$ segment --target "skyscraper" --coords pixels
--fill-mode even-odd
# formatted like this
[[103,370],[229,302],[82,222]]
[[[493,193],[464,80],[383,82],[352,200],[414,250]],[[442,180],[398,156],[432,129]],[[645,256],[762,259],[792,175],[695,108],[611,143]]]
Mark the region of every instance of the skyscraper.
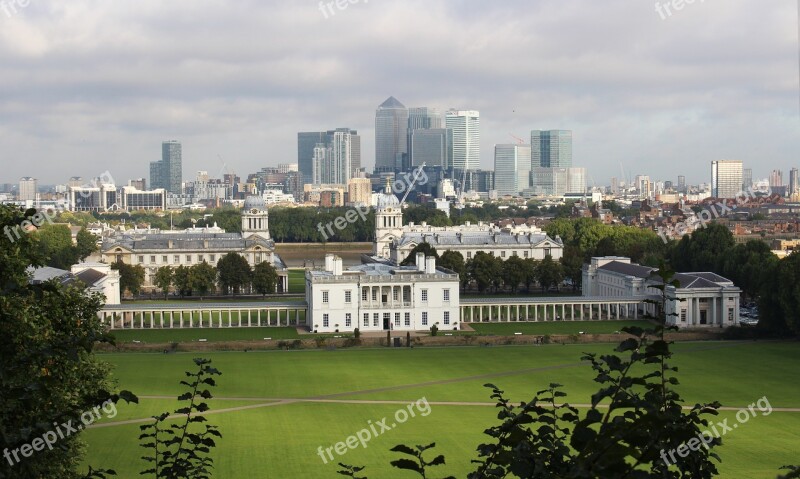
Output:
[[739,160],[716,160],[711,163],[711,190],[712,197],[722,199],[732,199],[737,197],[741,191],[741,187],[743,184],[743,163]]
[[340,128],[326,132],[323,142],[316,143],[312,155],[312,169],[311,184],[346,184],[349,180],[360,167],[361,162],[360,155],[360,137],[357,132],[348,128]]
[[679,175],[678,177],[677,190],[680,192],[686,192],[686,177],[683,175]]
[[182,194],[182,151],[181,142],[174,140],[162,142],[162,157],[161,161],[150,163],[150,183],[152,189],[164,188],[168,193],[177,194]]
[[409,108],[408,127],[409,131],[420,129],[437,129],[442,128],[442,118],[440,112],[435,108],[423,107]]
[[530,145],[518,144],[499,144],[495,146],[494,168],[495,172],[495,181],[494,188],[499,195],[510,195],[517,196],[525,189],[529,188],[530,168]]
[[375,137],[376,144],[375,151],[375,172],[392,172],[398,169],[402,169],[406,166],[407,158],[409,117],[409,110],[394,97],[390,97],[376,109]]
[[791,168],[789,176],[789,182],[788,195],[791,196],[796,194],[800,192],[800,177],[798,177],[798,168]]
[[30,177],[24,177],[19,180],[18,201],[32,201],[36,199],[36,195],[38,190],[38,180],[34,178]]
[[480,164],[480,115],[478,111],[463,110],[451,110],[446,113],[445,123],[447,128],[453,130],[453,159],[452,168],[462,170],[474,170],[479,168]]
[[312,184],[314,159],[314,151],[316,146],[321,143],[326,143],[327,132],[302,132],[298,133],[298,167],[304,181]]
[[572,131],[568,130],[552,130],[548,131],[536,130],[532,130],[531,135],[531,167],[560,168],[568,168],[572,166]]
[[410,130],[409,137],[409,150],[410,166],[415,167],[424,164],[427,166],[434,167],[438,166],[447,169],[452,165],[453,155],[453,134],[452,130],[444,128],[437,128],[435,129],[418,129]]
[[773,170],[769,178],[769,185],[771,188],[780,187],[784,186],[783,179],[783,175],[781,170]]

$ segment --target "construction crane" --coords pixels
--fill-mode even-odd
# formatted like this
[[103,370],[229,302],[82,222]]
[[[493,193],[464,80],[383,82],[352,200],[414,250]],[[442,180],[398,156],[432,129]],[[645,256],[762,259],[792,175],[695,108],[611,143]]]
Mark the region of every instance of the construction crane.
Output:
[[525,144],[525,140],[511,133],[508,134],[513,138],[520,144]]

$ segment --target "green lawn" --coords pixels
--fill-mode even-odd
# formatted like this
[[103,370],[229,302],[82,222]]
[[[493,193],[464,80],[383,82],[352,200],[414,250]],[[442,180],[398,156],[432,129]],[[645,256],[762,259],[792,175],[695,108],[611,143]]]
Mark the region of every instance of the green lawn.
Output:
[[290,269],[288,281],[289,285],[289,294],[305,294],[305,269]]
[[[337,477],[335,462],[367,465],[366,474],[371,479],[412,477],[393,471],[387,462],[396,457],[387,450],[398,443],[419,444],[436,441],[438,452],[446,455],[448,467],[434,475],[441,478],[447,473],[465,477],[484,429],[495,421],[493,407],[430,404],[430,415],[413,418],[371,441],[366,449],[360,447],[325,465],[317,454],[317,447],[327,448],[404,407],[390,404],[302,403],[270,405],[269,399],[336,395],[335,399],[416,401],[423,397],[428,401],[490,401],[484,383],[498,383],[514,401],[524,400],[551,382],[564,383],[568,401],[585,404],[597,389],[590,367],[579,360],[583,352],[606,353],[613,348],[607,344],[541,346],[287,351],[206,354],[222,372],[213,394],[218,398],[235,398],[230,403],[216,399],[213,409],[261,403],[260,408],[207,415],[223,434],[215,453],[215,477],[314,478]],[[796,343],[699,342],[674,344],[674,364],[679,367],[680,391],[688,405],[717,399],[727,406],[743,407],[766,395],[773,407],[800,407],[800,358]],[[781,465],[799,462],[795,452],[800,448],[800,413],[777,412],[757,417],[728,434],[718,452],[722,458],[721,477],[775,478]],[[181,392],[178,382],[196,354],[107,354],[102,357],[114,366],[119,385],[140,395],[175,396]],[[89,465],[116,469],[121,477],[136,477],[143,466],[137,445],[138,425],[122,425],[86,431]],[[140,406],[119,406],[119,418],[146,417],[170,404],[170,400],[148,400]],[[725,412],[715,421],[733,417],[733,412]]]
[[622,328],[636,326],[644,328],[652,328],[652,323],[640,320],[615,320],[609,321],[555,321],[530,323],[526,322],[512,323],[470,323],[471,327],[478,333],[488,335],[500,335],[505,336],[520,332],[527,335],[564,334],[578,334],[582,332],[589,334],[599,334],[620,332]]
[[279,339],[300,339],[295,327],[269,327],[235,328],[176,329],[115,330],[111,332],[119,342],[130,342],[137,341],[148,343],[189,342],[205,339],[209,342],[259,340],[266,338]]

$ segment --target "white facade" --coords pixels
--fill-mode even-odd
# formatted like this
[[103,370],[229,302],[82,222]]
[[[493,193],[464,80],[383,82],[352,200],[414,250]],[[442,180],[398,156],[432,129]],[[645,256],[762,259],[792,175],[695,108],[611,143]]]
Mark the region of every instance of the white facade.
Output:
[[[719,328],[739,325],[740,290],[730,280],[710,272],[699,273],[676,273],[673,278],[679,282],[680,287],[667,286],[667,294],[669,298],[666,305],[667,324],[681,328]],[[653,268],[632,264],[629,258],[619,257],[596,257],[583,269],[583,296],[622,297],[630,298],[645,297],[658,301],[661,297],[661,291],[653,286],[660,284],[660,279],[653,274],[658,271]],[[647,304],[649,314],[656,314],[653,304]]]
[[96,263],[82,263],[71,266],[71,273],[80,279],[84,277],[90,278],[87,288],[92,292],[98,292],[104,295],[106,305],[117,305],[121,304],[120,289],[120,276],[118,271],[111,269],[110,264]]
[[480,112],[472,110],[451,110],[446,113],[445,123],[447,128],[453,131],[453,149],[452,168],[462,170],[477,170],[480,166]]
[[436,267],[436,259],[419,254],[416,266],[397,267],[381,263],[364,264],[343,271],[342,260],[331,255],[326,256],[325,271],[306,271],[306,299],[308,306],[308,323],[312,329],[320,333],[343,332],[352,332],[357,328],[362,332],[405,331],[426,331],[435,325],[441,330],[458,330],[460,326],[459,276],[448,270]]

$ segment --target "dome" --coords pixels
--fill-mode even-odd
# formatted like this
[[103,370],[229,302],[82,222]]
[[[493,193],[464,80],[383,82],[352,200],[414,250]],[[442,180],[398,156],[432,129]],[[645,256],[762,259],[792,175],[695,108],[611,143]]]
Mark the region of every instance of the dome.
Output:
[[245,200],[244,207],[245,210],[254,210],[252,209],[267,210],[266,203],[263,197],[259,196],[247,196]]
[[378,196],[377,206],[378,210],[387,208],[398,207],[400,206],[400,202],[398,198],[393,194],[389,180],[387,179],[386,187],[383,193]]

